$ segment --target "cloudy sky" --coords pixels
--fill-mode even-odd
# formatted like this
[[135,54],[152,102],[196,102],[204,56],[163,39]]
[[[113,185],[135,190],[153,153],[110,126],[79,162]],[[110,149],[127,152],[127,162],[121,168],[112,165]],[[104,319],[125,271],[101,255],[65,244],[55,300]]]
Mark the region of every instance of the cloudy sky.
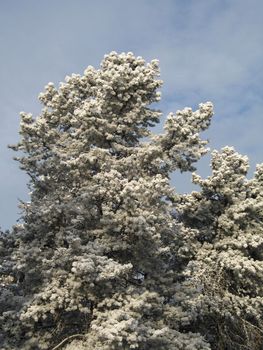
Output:
[[[200,102],[213,101],[215,108],[215,115],[209,131],[203,136],[210,139],[210,147],[219,149],[225,145],[233,145],[240,153],[249,155],[251,167],[250,177],[257,163],[263,162],[263,87],[263,24],[262,20],[263,4],[262,0],[132,0],[48,0],[44,1],[10,0],[0,2],[0,74],[1,78],[0,93],[0,116],[1,120],[0,137],[0,226],[4,229],[10,228],[19,217],[18,200],[28,200],[27,177],[12,158],[15,154],[5,146],[18,142],[19,120],[19,111],[31,112],[36,115],[40,110],[37,97],[47,83],[51,81],[57,84],[67,75],[73,73],[82,73],[87,65],[98,67],[104,54],[114,50],[118,52],[130,51],[149,60],[156,58],[160,60],[162,78],[165,82],[162,91],[163,95],[160,107],[164,112],[164,118],[167,113],[187,106],[196,109]],[[190,174],[179,175],[175,174],[171,181],[180,193],[192,190]],[[197,165],[199,175],[209,175],[209,155]]]

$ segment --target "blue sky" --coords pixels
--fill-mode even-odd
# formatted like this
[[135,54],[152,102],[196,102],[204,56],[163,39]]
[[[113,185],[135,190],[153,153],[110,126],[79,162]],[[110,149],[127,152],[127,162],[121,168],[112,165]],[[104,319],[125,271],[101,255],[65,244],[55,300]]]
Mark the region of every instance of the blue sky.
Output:
[[[38,95],[49,80],[57,84],[67,75],[73,73],[82,73],[89,64],[98,67],[104,54],[114,50],[118,52],[131,51],[149,60],[156,58],[160,60],[161,76],[164,81],[162,100],[159,106],[164,112],[164,117],[170,112],[188,106],[196,109],[199,103],[211,100],[215,107],[215,114],[210,130],[203,135],[210,139],[210,147],[218,149],[226,145],[233,145],[240,153],[249,155],[252,174],[256,163],[263,162],[262,146],[263,118],[263,24],[262,20],[263,4],[262,0],[135,0],[131,1],[127,0],[48,0],[43,1],[11,0],[0,2],[0,75],[1,79],[0,92],[0,167],[0,226],[4,229],[11,227],[19,216],[18,199],[28,200],[27,177],[12,158],[15,154],[5,146],[17,142],[19,126],[19,112],[24,111],[36,114],[41,110],[37,99]],[[190,180],[190,174],[176,175],[171,176],[173,185],[181,192],[190,191],[193,187]],[[209,175],[209,156],[206,156],[197,166],[199,175]]]

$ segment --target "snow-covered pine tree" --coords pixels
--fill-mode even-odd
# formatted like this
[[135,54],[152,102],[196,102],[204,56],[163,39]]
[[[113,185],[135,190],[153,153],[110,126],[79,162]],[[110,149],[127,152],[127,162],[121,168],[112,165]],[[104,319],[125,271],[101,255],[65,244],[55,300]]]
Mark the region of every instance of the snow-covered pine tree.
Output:
[[12,232],[15,242],[11,258],[14,264],[12,275],[17,276],[16,283],[24,299],[21,307],[5,310],[1,316],[2,328],[1,348],[6,350],[17,349],[75,349],[118,350],[132,349],[203,350],[211,348],[203,337],[188,328],[188,316],[179,304],[184,297],[180,289],[183,265],[194,255],[196,230],[186,228],[171,216],[172,200],[176,195],[169,183],[169,173],[177,169],[183,171],[194,170],[193,165],[206,151],[207,142],[200,139],[199,132],[208,128],[213,111],[211,103],[201,104],[199,110],[194,112],[189,108],[168,116],[163,135],[153,135],[148,129],[159,121],[161,113],[149,106],[160,99],[160,86],[158,61],[154,60],[147,64],[141,57],[135,57],[132,53],[120,54],[113,52],[105,56],[98,71],[89,65],[83,76],[74,74],[57,88],[50,82],[39,97],[44,107],[40,115],[35,118],[30,114],[21,113],[21,140],[13,149],[24,154],[17,157],[21,167],[30,177],[31,202],[21,204],[23,212],[22,223],[15,226]]
[[213,349],[242,350],[261,350],[263,345],[263,164],[257,166],[257,170],[251,180],[247,180],[248,162],[247,157],[239,155],[232,147],[224,147],[221,152],[213,151],[212,156],[212,175],[205,179],[193,173],[193,182],[201,187],[201,191],[182,196],[177,207],[181,220],[187,227],[198,230],[197,236],[200,247],[195,257],[189,264],[185,272],[187,279],[180,288],[185,291],[189,285],[198,287],[200,292],[190,299],[183,300],[183,308],[188,309],[188,315],[193,315],[190,328],[207,335]]

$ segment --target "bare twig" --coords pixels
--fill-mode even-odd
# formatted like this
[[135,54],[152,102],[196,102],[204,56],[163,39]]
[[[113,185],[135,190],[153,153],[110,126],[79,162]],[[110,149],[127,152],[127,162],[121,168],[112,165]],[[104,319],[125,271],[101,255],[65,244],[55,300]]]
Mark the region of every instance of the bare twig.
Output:
[[253,328],[257,330],[257,331],[263,335],[263,329],[260,328],[255,325],[254,325],[246,320],[242,318],[239,319],[243,322],[243,323],[248,325],[248,326]]
[[72,335],[68,337],[63,340],[57,345],[53,348],[50,350],[56,350],[68,341],[75,338],[80,337],[81,337],[81,338],[85,336],[82,334],[75,334],[73,335]]

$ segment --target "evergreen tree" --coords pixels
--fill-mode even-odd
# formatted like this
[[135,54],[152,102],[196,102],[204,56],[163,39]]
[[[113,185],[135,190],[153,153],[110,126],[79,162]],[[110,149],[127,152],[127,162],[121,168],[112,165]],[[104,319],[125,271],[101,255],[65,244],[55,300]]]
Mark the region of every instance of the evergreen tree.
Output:
[[15,225],[12,232],[0,233],[0,345],[3,350],[57,349],[70,350],[120,350],[124,349],[205,350],[261,350],[263,342],[263,166],[259,164],[252,180],[247,180],[248,160],[229,147],[212,153],[212,174],[206,180],[193,173],[193,182],[201,187],[201,191],[179,196],[169,184],[169,174],[174,170],[195,171],[193,164],[206,152],[207,141],[200,140],[199,133],[208,127],[213,113],[211,103],[201,104],[195,113],[189,108],[168,115],[162,135],[155,135],[148,130],[160,120],[161,112],[152,108],[151,104],[160,100],[160,86],[158,60],[148,63],[131,53],[119,55],[113,52],[105,56],[98,71],[89,65],[82,76],[74,74],[57,88],[50,82],[39,97],[44,107],[35,119],[31,114],[21,113],[21,140],[13,149],[20,152],[19,165],[30,177],[31,202],[20,204],[22,211],[21,224]]
[[190,328],[208,335],[208,339],[215,349],[242,350],[261,350],[263,345],[263,165],[258,165],[254,176],[250,181],[246,178],[248,167],[248,158],[238,154],[233,148],[225,147],[221,152],[213,151],[212,156],[212,175],[205,179],[193,173],[193,182],[201,187],[201,191],[182,196],[177,209],[181,220],[187,227],[198,230],[196,243],[199,247],[195,256],[189,263],[184,273],[187,277],[181,289],[187,289],[188,285],[199,287],[200,292],[189,299],[183,301],[184,308],[189,310],[187,314],[192,315]]
[[[192,315],[182,302],[198,292],[194,284],[185,291],[181,286],[185,278],[184,269],[200,248],[196,243],[199,232],[195,228],[187,227],[173,217],[173,210],[176,193],[169,183],[169,175],[173,170],[194,171],[193,165],[206,151],[207,141],[200,140],[199,133],[208,127],[213,112],[211,103],[201,104],[199,110],[193,112],[189,107],[167,117],[163,135],[153,135],[148,128],[158,123],[161,113],[149,106],[160,99],[160,86],[158,61],[154,60],[147,64],[141,57],[135,57],[132,53],[120,54],[113,52],[105,56],[98,71],[89,65],[82,76],[74,74],[57,88],[50,82],[39,97],[44,106],[39,116],[35,118],[30,114],[21,113],[21,141],[12,149],[24,153],[17,158],[21,167],[30,177],[31,202],[20,204],[23,211],[22,223],[14,226],[12,236],[14,241],[9,261],[12,266],[9,285],[4,286],[7,291],[13,283],[20,290],[10,294],[11,301],[1,314],[2,332],[1,349],[67,349],[122,350],[126,349],[209,350],[210,346],[204,337],[189,327]],[[14,307],[13,299],[19,300]]]

